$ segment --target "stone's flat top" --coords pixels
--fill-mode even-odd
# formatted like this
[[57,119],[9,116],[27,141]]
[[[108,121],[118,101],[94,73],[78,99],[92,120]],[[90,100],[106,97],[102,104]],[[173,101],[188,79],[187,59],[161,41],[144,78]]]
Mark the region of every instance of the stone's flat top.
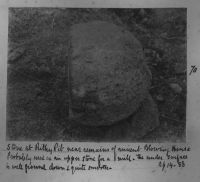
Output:
[[70,63],[71,69],[72,103],[72,110],[82,115],[80,122],[86,125],[109,125],[129,116],[131,114],[137,110],[140,104],[147,96],[151,80],[148,69],[143,60],[143,56],[142,47],[139,41],[135,38],[133,34],[122,28],[110,23],[99,21],[79,24],[73,25],[70,32],[71,40],[71,50],[72,54]]
[[[125,29],[114,24],[102,21],[92,21],[94,22],[76,24],[72,26],[71,31],[72,42],[74,50],[73,55],[76,56],[76,54],[80,54],[80,51],[84,51],[84,50],[93,48],[95,47],[99,49],[104,49],[113,50],[120,51],[118,50],[128,51],[128,49],[132,49],[132,51],[136,51],[137,50],[141,51],[142,47],[139,41],[134,37],[132,33],[131,33]],[[137,56],[142,56],[142,54],[141,54]]]

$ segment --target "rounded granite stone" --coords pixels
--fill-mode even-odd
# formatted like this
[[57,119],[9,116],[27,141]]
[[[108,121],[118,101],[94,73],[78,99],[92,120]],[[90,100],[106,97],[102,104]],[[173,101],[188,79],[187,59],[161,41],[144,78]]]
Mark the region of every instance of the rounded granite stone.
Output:
[[125,29],[116,25],[107,22],[99,21],[92,22],[72,25],[70,32],[71,42],[71,53],[69,65],[70,71],[71,101],[71,108],[74,115],[78,115],[76,122],[86,125],[101,126],[106,125],[110,125],[129,116],[139,108],[141,102],[147,97],[151,79],[151,75],[149,69],[144,63],[142,47],[139,41],[135,37],[134,35]]

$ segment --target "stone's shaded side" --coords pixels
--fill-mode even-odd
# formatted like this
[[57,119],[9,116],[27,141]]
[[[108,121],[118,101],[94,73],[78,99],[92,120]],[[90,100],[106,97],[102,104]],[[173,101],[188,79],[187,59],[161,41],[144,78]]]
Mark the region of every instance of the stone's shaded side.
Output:
[[155,103],[150,95],[148,95],[148,96],[142,103],[138,111],[126,121],[121,121],[113,126],[109,128],[105,135],[105,140],[110,139],[108,140],[119,141],[132,141],[140,139],[157,127],[159,126],[158,109]]
[[[148,134],[152,131],[159,126],[158,109],[155,103],[150,95],[148,95],[141,104],[138,110],[129,117],[126,118],[111,125],[107,126],[92,126],[82,125],[78,124],[74,126],[70,125],[70,129],[65,132],[64,134],[65,136],[69,135],[69,130],[73,135],[73,141],[79,140],[80,141],[90,141],[92,140],[98,142],[108,142],[112,141],[119,142],[124,142],[144,141],[143,138],[145,137],[145,141],[148,141],[148,138],[146,138],[147,133]],[[75,120],[78,118],[74,118]],[[71,137],[70,140],[72,140]]]
[[99,21],[98,21],[73,25],[70,32],[72,49],[71,64],[72,107],[73,111],[81,115],[77,121],[85,125],[101,126],[102,125],[110,125],[129,116],[139,108],[140,104],[147,96],[151,80],[148,68],[144,65],[142,47],[138,40],[129,32],[120,27],[110,23]]

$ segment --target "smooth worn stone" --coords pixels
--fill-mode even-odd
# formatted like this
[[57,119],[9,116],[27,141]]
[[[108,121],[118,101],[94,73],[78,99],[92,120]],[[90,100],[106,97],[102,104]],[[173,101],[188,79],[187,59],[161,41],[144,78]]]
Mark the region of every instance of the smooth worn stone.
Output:
[[72,89],[71,98],[71,108],[75,116],[76,113],[82,115],[75,121],[84,125],[97,126],[110,125],[129,116],[138,109],[141,103],[147,96],[151,81],[151,75],[149,70],[143,60],[143,54],[142,47],[140,43],[133,34],[123,28],[107,22],[99,21],[93,21],[95,22],[84,23],[73,25],[70,30],[71,44],[71,56],[70,65],[71,82],[70,84]]
[[172,90],[176,93],[181,93],[182,91],[182,89],[180,85],[176,83],[170,83],[169,85]]

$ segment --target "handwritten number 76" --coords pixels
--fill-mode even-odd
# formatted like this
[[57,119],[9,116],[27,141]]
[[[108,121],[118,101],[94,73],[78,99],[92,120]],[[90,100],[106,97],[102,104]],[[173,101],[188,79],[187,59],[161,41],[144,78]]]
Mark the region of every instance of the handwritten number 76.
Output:
[[197,71],[197,67],[195,65],[191,65],[191,69],[189,75],[193,74],[191,73],[196,73]]

